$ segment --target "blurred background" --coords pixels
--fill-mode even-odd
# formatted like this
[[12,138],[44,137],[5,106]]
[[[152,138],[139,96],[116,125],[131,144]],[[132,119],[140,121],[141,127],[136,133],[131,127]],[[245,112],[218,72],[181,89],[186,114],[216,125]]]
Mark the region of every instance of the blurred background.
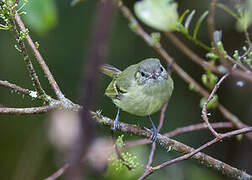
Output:
[[[63,92],[70,99],[76,103],[80,103],[81,89],[81,82],[85,67],[88,61],[87,51],[90,46],[90,37],[94,29],[96,8],[99,1],[87,0],[72,7],[70,0],[33,0],[28,3],[25,10],[28,15],[22,17],[29,30],[33,40],[39,42],[39,49]],[[51,114],[22,116],[0,115],[0,179],[13,180],[43,179],[49,176],[64,165],[72,138],[78,130],[78,119],[75,114],[68,114],[55,113]],[[88,179],[135,179],[141,175],[143,171],[142,165],[146,164],[151,146],[149,145],[138,146],[127,149],[137,157],[140,167],[131,173],[125,168],[117,172],[112,166],[110,161],[108,166],[105,161],[110,158],[111,137],[108,128],[96,125],[96,131],[92,146],[91,157],[84,163],[90,171],[84,176]],[[159,57],[155,51],[144,43],[142,39],[134,34],[128,26],[128,21],[117,11],[115,15],[107,49],[107,54],[105,62],[122,69],[145,58],[152,57]],[[183,126],[201,123],[201,109],[199,105],[200,97],[197,93],[189,90],[188,86],[174,71],[172,75],[175,83],[175,90],[167,108],[164,125],[161,132],[167,132]],[[10,32],[0,31],[0,78],[24,87],[32,89],[32,85],[22,58],[14,47],[15,42],[14,35]],[[252,102],[251,83],[244,81],[244,87],[239,87],[235,84],[242,79],[235,77],[229,77],[218,91],[220,102],[247,124],[252,124]],[[235,138],[230,138],[203,151],[216,158],[251,174],[252,170],[252,142],[245,137],[239,141]],[[149,179],[193,180],[210,179],[222,180],[227,179],[219,173],[201,166],[193,160],[187,160],[161,170],[151,175]],[[241,49],[245,40],[243,34],[237,31],[235,27],[235,21],[228,15],[217,9],[216,14],[216,29],[223,30],[223,41],[228,53],[233,54],[234,49]],[[168,53],[194,78],[199,82],[204,71],[174,47],[174,45],[162,36],[161,40]],[[104,91],[111,79],[101,75],[95,108],[92,110],[102,110],[102,114],[111,118],[115,117],[116,109],[111,100],[104,95]],[[4,88],[0,86],[0,104],[9,107],[28,107],[41,105],[40,103]],[[213,138],[209,130],[204,130],[177,136],[173,138],[196,148]],[[179,15],[187,9],[196,11],[195,17],[199,17],[204,11],[208,10],[210,1],[191,0],[187,1],[179,0],[178,5]],[[120,118],[124,122],[135,124],[139,126],[151,128],[147,119],[138,117],[122,112]],[[168,152],[158,146],[154,161],[155,165],[178,156],[176,152]],[[55,96],[35,59],[31,56],[44,88],[50,95]],[[200,55],[204,57],[207,53],[179,34],[178,37]],[[206,23],[205,21],[197,38],[209,44]],[[212,110],[210,121],[221,122],[226,120],[217,110]],[[131,140],[140,138],[125,133],[124,140]],[[157,126],[159,118],[159,112],[152,116]],[[125,2],[126,5],[132,9],[134,1]],[[144,26],[148,32],[153,32],[154,30]],[[221,1],[225,4],[229,1]],[[121,135],[117,131],[116,136]]]

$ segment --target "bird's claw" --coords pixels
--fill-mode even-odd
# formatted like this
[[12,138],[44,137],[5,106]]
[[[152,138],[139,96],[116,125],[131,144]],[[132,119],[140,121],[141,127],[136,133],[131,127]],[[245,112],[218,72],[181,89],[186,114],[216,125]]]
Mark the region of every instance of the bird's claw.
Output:
[[120,124],[120,122],[118,121],[114,121],[114,124],[112,130],[115,131],[119,128]]
[[152,135],[151,135],[150,139],[152,142],[156,142],[158,132],[156,131],[152,131]]

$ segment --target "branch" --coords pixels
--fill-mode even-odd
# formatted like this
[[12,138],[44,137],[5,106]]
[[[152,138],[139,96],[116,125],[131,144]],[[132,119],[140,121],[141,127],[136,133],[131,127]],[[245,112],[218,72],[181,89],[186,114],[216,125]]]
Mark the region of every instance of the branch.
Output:
[[21,87],[14,84],[10,83],[7,81],[0,80],[0,86],[2,86],[10,89],[25,95],[30,96],[30,92],[31,92],[29,89],[25,89]]
[[[219,138],[222,136],[216,132],[210,124],[208,120],[207,113],[207,106],[208,104],[214,96],[216,92],[225,78],[229,76],[232,73],[230,72],[229,72],[225,74],[218,82],[215,86],[211,93],[203,105],[202,112],[202,117],[205,122],[206,122],[207,126],[215,137],[218,138]],[[232,69],[235,69],[236,67],[236,65],[234,65]]]
[[[165,136],[170,137],[168,138],[172,137],[189,132],[194,132],[199,130],[206,129],[208,128],[206,124],[205,123],[201,123],[199,124],[191,125],[183,127],[177,128],[174,130],[170,132],[163,134]],[[146,144],[150,144],[151,142],[150,140],[146,139],[141,139],[139,140],[135,140],[125,142],[126,146],[133,146]],[[216,129],[220,128],[234,128],[234,125],[230,122],[221,122],[217,123],[211,123],[211,126]]]
[[[165,136],[170,137],[171,137],[181,134],[188,132],[190,132],[204,129],[208,128],[206,124],[204,123],[199,123],[201,124],[192,125],[184,127],[178,128],[170,132],[164,134]],[[228,122],[221,122],[217,123],[212,123],[210,124],[212,127],[217,129],[217,128],[221,129],[222,128],[232,128],[234,127],[232,123]]]
[[[138,22],[129,9],[125,6],[121,0],[118,0],[116,4],[121,11],[124,16],[128,19],[130,23],[134,28],[134,32],[138,35],[150,46],[157,51],[157,53],[161,55],[166,61],[170,63],[173,62],[172,65],[173,68],[183,80],[190,84],[194,86],[195,91],[199,92],[202,96],[208,97],[209,93],[203,88],[191,77],[177,64],[174,62],[172,57],[163,49],[161,44],[159,43],[154,43],[154,42],[150,36],[145,32]],[[247,126],[242,122],[240,121],[238,117],[237,117],[225,108],[225,107],[219,103],[218,108],[223,115],[238,128],[242,128]]]
[[[52,88],[57,96],[59,100],[65,100],[65,98],[58,85],[48,67],[40,53],[36,47],[29,34],[26,37],[26,39],[28,43],[32,50],[32,51],[46,76]],[[24,31],[26,30],[26,28],[19,15],[17,13],[15,16],[15,19],[21,30]]]
[[[155,171],[159,170],[163,168],[173,164],[187,159],[195,155],[204,149],[216,143],[225,138],[229,138],[240,134],[245,134],[252,131],[252,127],[248,127],[246,128],[245,128],[233,131],[224,134],[223,133],[221,137],[217,137],[196,149],[187,154],[184,155],[169,161],[167,161],[155,167],[150,168],[148,172],[141,180],[145,179]],[[238,179],[252,179],[252,176],[243,171],[239,172],[234,172],[234,174],[230,174],[230,178],[231,177]],[[226,165],[222,164],[222,165],[227,167],[228,168]]]
[[[216,170],[229,177],[233,177],[237,179],[238,179],[245,176],[249,178],[252,178],[252,176],[240,170],[214,158],[203,153],[199,152],[198,152],[192,156],[189,156],[194,159],[199,160],[197,162],[205,166]],[[172,150],[185,154],[191,153],[195,151],[195,149],[194,149],[189,146],[160,134],[158,134],[156,142],[163,147],[163,148],[168,149],[172,148]],[[148,129],[144,129],[136,126],[121,122],[119,128],[117,129],[123,132],[133,134],[137,136],[148,138],[150,138],[152,132]],[[108,118],[103,116],[99,113],[91,112],[92,117],[99,123],[105,126],[110,126],[112,129],[114,122],[114,121]],[[230,132],[231,133],[226,133],[222,138],[230,137],[239,134],[244,134],[252,131],[252,127],[247,127],[249,128],[246,128]],[[220,140],[216,138],[215,142],[217,139],[217,143]]]
[[181,41],[172,33],[168,32],[164,32],[165,36],[171,40],[173,44],[181,50],[181,51],[195,62],[200,65],[203,69],[209,69],[214,72],[216,73],[220,73],[216,67],[200,57],[195,53],[187,46]]
[[[220,73],[216,66],[213,65],[208,62],[202,58],[200,57],[195,53],[187,46],[181,41],[172,33],[168,32],[165,32],[165,36],[171,40],[175,46],[179,48],[181,51],[195,62],[200,65],[203,69],[209,69],[213,72],[220,74]],[[237,69],[235,70],[231,73],[237,76],[241,77],[247,80],[252,82],[252,78],[250,70],[245,72]]]
[[[218,0],[212,0],[211,4],[210,5],[209,15],[207,19],[208,30],[209,36],[210,41],[213,42],[215,48],[215,52],[218,54],[220,59],[224,62],[227,60],[228,60],[235,65],[235,64],[237,65],[247,73],[249,74],[251,73],[242,63],[240,64],[234,59],[230,56],[226,54],[225,54],[219,50],[216,44],[216,42],[214,42],[214,33],[215,29],[214,16],[215,12],[216,4]],[[245,32],[246,38],[248,34],[246,30]],[[249,38],[248,41],[250,41]],[[249,79],[251,79],[250,77]]]
[[18,115],[33,114],[38,114],[50,112],[55,109],[55,107],[50,105],[46,105],[46,106],[37,107],[25,108],[5,108],[7,107],[0,108],[0,114],[14,114]]
[[42,180],[54,180],[61,176],[66,170],[67,169],[69,168],[69,164],[67,162],[66,164],[54,173],[50,176]]
[[[49,102],[48,96],[46,94],[42,87],[37,75],[30,58],[28,54],[27,50],[23,41],[21,38],[20,32],[18,30],[16,26],[16,24],[13,18],[11,18],[10,21],[12,28],[12,30],[15,35],[16,40],[18,44],[18,48],[19,48],[23,56],[24,60],[25,63],[29,73],[32,84],[38,93],[38,97],[39,96],[45,100],[43,101]],[[20,30],[24,33],[26,32],[26,29],[24,29]]]
[[208,29],[208,33],[210,41],[213,42],[214,42],[213,35],[215,29],[214,24],[214,15],[215,7],[217,0],[212,0],[211,5],[210,3],[210,8],[207,20]]

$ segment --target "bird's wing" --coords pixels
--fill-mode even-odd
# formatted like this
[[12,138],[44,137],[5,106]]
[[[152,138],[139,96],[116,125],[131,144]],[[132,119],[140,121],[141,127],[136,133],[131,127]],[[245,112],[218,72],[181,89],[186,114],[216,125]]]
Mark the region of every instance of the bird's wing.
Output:
[[118,73],[114,79],[112,81],[107,88],[105,92],[106,96],[110,97],[111,98],[116,98],[120,99],[120,96],[127,92],[135,78],[134,76],[136,71],[136,65],[132,65],[130,66],[120,73]]
[[115,98],[118,97],[119,94],[116,87],[116,81],[117,80],[113,79],[106,89],[105,91],[105,95],[111,98]]

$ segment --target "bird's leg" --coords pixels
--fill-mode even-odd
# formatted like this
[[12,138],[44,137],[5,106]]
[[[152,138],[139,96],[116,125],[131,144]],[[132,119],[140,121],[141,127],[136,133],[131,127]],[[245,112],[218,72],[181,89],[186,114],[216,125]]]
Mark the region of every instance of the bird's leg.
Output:
[[116,117],[114,121],[114,125],[112,129],[113,131],[117,131],[115,130],[118,129],[120,124],[119,117],[120,109],[118,106],[118,109]]
[[155,142],[157,137],[157,135],[158,133],[154,123],[153,122],[151,116],[149,115],[148,117],[152,125],[152,134],[150,138],[151,141]]

